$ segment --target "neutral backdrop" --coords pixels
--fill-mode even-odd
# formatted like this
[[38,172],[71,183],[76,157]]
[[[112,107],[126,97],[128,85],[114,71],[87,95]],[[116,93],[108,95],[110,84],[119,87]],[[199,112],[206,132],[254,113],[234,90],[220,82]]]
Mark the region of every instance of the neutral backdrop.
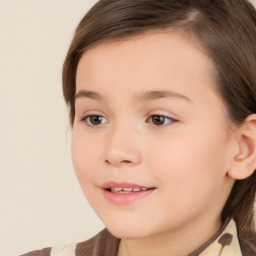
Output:
[[54,245],[63,245],[85,240],[92,236],[102,229],[103,225],[88,205],[81,191],[73,171],[70,150],[70,131],[68,127],[68,117],[61,90],[61,74],[62,64],[76,25],[84,14],[97,0],[0,0],[0,256],[15,256],[28,251]]
[[0,0],[0,256],[14,256],[35,249],[53,245],[59,245],[81,241],[90,237],[99,231],[103,226],[88,205],[81,191],[72,168],[70,149],[70,132],[68,128],[68,119],[66,107],[63,100],[61,88],[61,76],[62,64],[76,25],[88,9],[97,1],[94,0]]

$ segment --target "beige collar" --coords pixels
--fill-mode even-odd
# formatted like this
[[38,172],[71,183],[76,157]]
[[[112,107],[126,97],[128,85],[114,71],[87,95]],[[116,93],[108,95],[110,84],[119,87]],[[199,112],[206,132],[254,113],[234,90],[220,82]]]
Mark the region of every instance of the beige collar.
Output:
[[[221,229],[207,242],[197,250],[187,256],[242,256],[237,234],[236,225],[232,218],[227,218],[224,222]],[[111,256],[117,255],[120,239],[114,237],[105,229],[92,240],[92,239],[79,245],[79,249],[77,251],[77,245],[71,245],[59,248],[52,248],[50,256],[61,256],[98,255],[104,255]],[[94,251],[89,251],[88,255],[83,252],[88,252],[88,248],[90,248]]]
[[237,234],[237,230],[236,225],[233,219],[230,219],[226,220],[221,229],[218,233],[203,246],[194,252],[188,255],[189,256],[242,256],[242,255]]

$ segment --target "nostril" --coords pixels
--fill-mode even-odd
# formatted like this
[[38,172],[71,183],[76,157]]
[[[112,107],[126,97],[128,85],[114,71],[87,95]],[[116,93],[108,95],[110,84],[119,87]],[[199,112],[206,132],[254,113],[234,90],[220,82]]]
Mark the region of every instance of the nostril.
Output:
[[131,164],[131,161],[127,160],[124,160],[119,163],[127,164]]
[[109,148],[106,151],[104,156],[104,160],[105,164],[109,165],[118,166],[127,166],[136,165],[141,162],[141,157],[140,153],[136,150],[135,149],[131,150],[128,149],[124,150],[117,150]]
[[110,161],[109,160],[105,160],[105,163],[110,164]]
[[118,166],[125,165],[131,165],[132,163],[132,161],[126,160],[116,161],[112,160],[112,161],[107,159],[106,158],[105,163],[112,165],[120,165]]

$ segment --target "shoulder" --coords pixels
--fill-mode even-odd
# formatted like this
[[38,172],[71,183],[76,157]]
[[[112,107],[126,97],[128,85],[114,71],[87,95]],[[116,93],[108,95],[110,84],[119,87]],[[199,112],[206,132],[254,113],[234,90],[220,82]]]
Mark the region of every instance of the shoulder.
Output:
[[118,252],[119,244],[120,240],[112,235],[107,229],[105,229],[89,240],[77,244],[76,252],[76,256],[80,256],[89,255],[96,256],[100,255],[105,256],[116,256]]
[[22,256],[52,256],[50,255],[51,253],[51,248],[45,248],[45,249],[33,251],[25,254],[19,255]]
[[33,251],[19,256],[57,256],[55,255],[62,256],[100,256],[98,255],[105,256],[117,256],[118,250],[120,240],[112,235],[107,229],[105,229],[92,238],[86,241],[78,243],[73,245],[69,245],[61,248],[46,248],[41,250]]
[[239,237],[239,241],[242,253],[245,256],[256,256],[256,236],[255,236],[252,238]]
[[72,245],[68,245],[61,247],[52,247],[34,251],[21,255],[19,256],[76,256],[76,244]]

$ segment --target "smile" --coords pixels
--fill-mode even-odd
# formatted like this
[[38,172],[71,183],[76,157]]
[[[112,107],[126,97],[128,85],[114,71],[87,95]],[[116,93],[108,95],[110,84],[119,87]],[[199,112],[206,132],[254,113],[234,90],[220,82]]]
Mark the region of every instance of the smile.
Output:
[[149,187],[141,185],[128,183],[107,182],[103,184],[102,188],[103,194],[105,199],[113,204],[120,205],[129,205],[134,203],[138,200],[141,200],[151,195],[156,189],[156,187]]
[[146,191],[150,189],[148,188],[120,188],[114,187],[110,187],[105,189],[108,191],[114,193],[128,193],[135,192]]

